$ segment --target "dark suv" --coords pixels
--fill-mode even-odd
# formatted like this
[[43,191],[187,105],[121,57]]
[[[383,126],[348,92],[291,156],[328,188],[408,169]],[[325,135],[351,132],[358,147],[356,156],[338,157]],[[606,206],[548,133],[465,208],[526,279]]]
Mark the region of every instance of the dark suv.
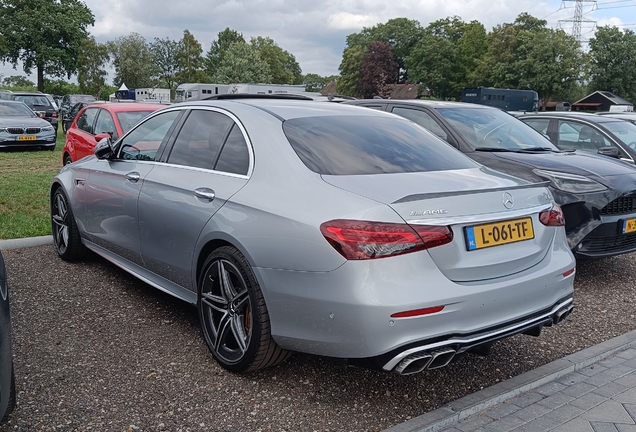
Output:
[[54,128],[57,133],[58,123],[58,110],[54,107],[45,94],[38,92],[15,92],[11,94],[11,99],[23,102],[33,110],[40,117],[48,121]]
[[76,114],[82,107],[89,103],[95,102],[97,100],[92,95],[78,94],[67,94],[62,97],[60,103],[60,119],[61,117],[63,131],[66,133],[66,131],[73,121]]

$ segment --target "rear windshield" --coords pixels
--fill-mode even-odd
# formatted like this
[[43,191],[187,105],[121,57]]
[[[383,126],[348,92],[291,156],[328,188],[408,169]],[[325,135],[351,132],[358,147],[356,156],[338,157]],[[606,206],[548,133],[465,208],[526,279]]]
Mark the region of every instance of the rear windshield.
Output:
[[52,108],[52,106],[48,99],[43,94],[42,96],[36,95],[15,95],[12,99],[23,102],[30,107],[45,108]]
[[308,168],[317,173],[328,175],[354,175],[432,171],[473,168],[477,165],[461,153],[415,124],[399,118],[360,116],[325,116],[293,119],[285,121],[283,125],[284,132],[296,153]]
[[153,111],[136,111],[132,112],[121,112],[115,113],[118,119],[123,132],[125,133],[132,129],[132,127],[138,123]]

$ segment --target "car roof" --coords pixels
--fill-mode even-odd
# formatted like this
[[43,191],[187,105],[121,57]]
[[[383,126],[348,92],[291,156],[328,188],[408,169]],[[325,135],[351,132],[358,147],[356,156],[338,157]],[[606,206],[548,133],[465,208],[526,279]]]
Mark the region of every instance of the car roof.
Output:
[[461,108],[494,110],[500,110],[499,108],[483,105],[465,102],[445,101],[414,99],[361,99],[359,100],[343,102],[347,104],[355,105],[360,104],[387,103],[396,103],[412,105],[426,106],[434,108]]
[[97,101],[95,102],[86,103],[88,107],[100,107],[114,113],[123,112],[151,111],[154,111],[169,106],[165,104],[153,103],[121,103],[113,102]]
[[346,105],[342,103],[320,103],[308,98],[300,96],[287,97],[284,95],[275,95],[278,97],[267,97],[270,95],[243,95],[238,98],[219,98],[210,100],[186,102],[182,102],[171,106],[197,107],[206,106],[222,107],[230,110],[238,104],[250,106],[269,113],[277,117],[281,120],[287,120],[295,118],[324,116],[341,115],[357,115],[385,117],[387,116],[394,117],[393,114],[351,105]]
[[622,120],[607,116],[598,116],[590,113],[572,112],[567,112],[552,111],[548,112],[540,112],[528,113],[524,115],[518,117],[527,119],[534,118],[573,118],[590,122],[595,123],[606,123],[620,121],[624,121]]

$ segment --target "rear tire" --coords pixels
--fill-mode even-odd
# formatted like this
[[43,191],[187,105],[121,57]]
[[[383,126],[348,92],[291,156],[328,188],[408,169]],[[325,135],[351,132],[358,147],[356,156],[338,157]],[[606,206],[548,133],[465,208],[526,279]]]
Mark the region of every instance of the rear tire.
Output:
[[70,156],[70,155],[66,154],[68,155],[65,155],[64,160],[64,164],[65,166],[73,162]]
[[85,253],[85,248],[81,240],[75,219],[67,198],[61,187],[54,192],[51,204],[51,216],[54,245],[59,256],[66,261],[76,261],[81,259]]
[[243,255],[233,247],[225,246],[216,250],[209,255],[202,268],[199,279],[199,294],[198,307],[201,326],[204,337],[211,352],[219,364],[226,369],[233,372],[244,373],[276,365],[287,359],[292,354],[280,348],[272,338],[270,321],[268,312],[263,295],[249,264]]

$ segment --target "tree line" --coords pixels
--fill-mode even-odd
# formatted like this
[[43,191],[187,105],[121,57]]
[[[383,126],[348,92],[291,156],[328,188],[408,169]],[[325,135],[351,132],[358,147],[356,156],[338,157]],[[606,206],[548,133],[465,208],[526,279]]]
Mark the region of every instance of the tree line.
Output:
[[[268,37],[252,37],[249,41],[238,31],[228,28],[220,32],[205,53],[200,42],[186,29],[179,40],[156,38],[149,41],[136,32],[99,44],[87,29],[94,21],[94,15],[82,0],[0,0],[0,60],[15,66],[21,61],[25,73],[37,72],[37,89],[53,93],[65,93],[71,85],[62,79],[77,76],[77,91],[104,98],[124,82],[129,88],[160,87],[174,89],[183,82],[305,84],[308,91],[316,91],[336,79],[338,94],[360,97],[386,96],[392,83],[416,83],[433,98],[458,100],[463,87],[487,86],[536,90],[542,100],[577,100],[593,90],[607,90],[636,102],[636,33],[609,26],[598,28],[586,52],[576,39],[562,30],[547,28],[547,22],[522,12],[512,23],[499,24],[489,31],[478,21],[465,22],[457,16],[434,21],[424,28],[416,20],[396,18],[347,36],[338,76],[322,76],[311,73],[304,74],[294,56]],[[0,84],[7,86],[28,86],[29,81],[21,77],[7,77]],[[106,83],[108,66],[115,70],[112,87]]]

